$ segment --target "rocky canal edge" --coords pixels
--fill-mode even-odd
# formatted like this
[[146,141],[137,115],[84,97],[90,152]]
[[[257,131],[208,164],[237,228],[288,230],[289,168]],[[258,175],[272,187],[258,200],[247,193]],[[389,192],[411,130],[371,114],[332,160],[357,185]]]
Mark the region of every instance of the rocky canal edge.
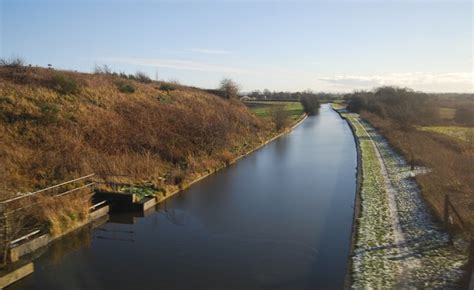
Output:
[[350,113],[340,108],[335,108],[342,118],[346,119],[352,130],[356,141],[358,153],[358,189],[356,195],[351,255],[349,262],[350,266],[345,288],[459,288],[461,280],[470,275],[465,271],[469,258],[469,242],[461,237],[451,238],[436,220],[423,200],[419,189],[413,177],[417,174],[423,174],[427,170],[422,168],[411,169],[405,160],[391,148],[387,141],[369,124],[361,119],[358,114]]

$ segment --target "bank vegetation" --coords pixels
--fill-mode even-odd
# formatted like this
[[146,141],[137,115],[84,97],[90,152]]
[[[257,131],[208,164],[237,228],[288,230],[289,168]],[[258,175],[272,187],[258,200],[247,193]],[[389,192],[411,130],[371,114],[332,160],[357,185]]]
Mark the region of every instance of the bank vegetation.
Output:
[[[91,74],[25,66],[23,62],[2,61],[0,68],[0,189],[0,201],[92,173],[99,182],[118,182],[132,188],[144,184],[155,193],[165,196],[199,177],[222,167],[276,135],[293,123],[289,122],[275,124],[276,120],[260,118],[234,97],[234,83],[228,81],[221,83],[229,95],[221,97],[196,88],[187,87],[174,82],[153,81],[143,73],[129,74],[113,72],[106,66],[96,68],[95,73]],[[85,202],[77,209],[77,204],[63,201],[65,211],[60,211],[57,202],[46,205],[41,209],[41,214],[48,219],[52,230],[56,232],[64,225],[82,222],[90,204]]]
[[440,219],[443,219],[446,194],[460,214],[465,224],[464,228],[460,227],[461,221],[453,219],[459,230],[474,231],[474,176],[472,172],[474,161],[474,139],[473,135],[474,101],[474,95],[426,94],[403,88],[383,87],[372,91],[361,91],[346,95],[347,107],[349,111],[360,113],[361,117],[375,126],[397,151],[402,154],[412,167],[419,166],[428,168],[429,172],[415,177],[422,191],[423,196]]

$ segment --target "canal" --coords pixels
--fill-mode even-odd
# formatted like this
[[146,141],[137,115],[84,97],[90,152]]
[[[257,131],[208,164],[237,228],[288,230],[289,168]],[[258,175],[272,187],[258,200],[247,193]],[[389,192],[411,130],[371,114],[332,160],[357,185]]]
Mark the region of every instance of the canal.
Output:
[[244,289],[290,289],[341,288],[347,268],[356,182],[356,148],[350,128],[328,105],[323,105],[318,115],[308,118],[291,133],[278,139],[227,168],[207,178],[172,198],[144,217],[126,215],[114,216],[106,223],[93,230],[82,230],[52,244],[35,262],[35,273],[10,287],[9,289]]

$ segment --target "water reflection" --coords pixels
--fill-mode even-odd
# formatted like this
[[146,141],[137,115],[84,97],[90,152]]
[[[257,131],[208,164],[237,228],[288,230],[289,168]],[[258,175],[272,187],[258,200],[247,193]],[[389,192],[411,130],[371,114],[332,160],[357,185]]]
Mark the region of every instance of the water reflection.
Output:
[[[19,282],[14,289],[221,289],[278,289],[341,288],[348,257],[355,187],[356,152],[352,134],[343,120],[327,106],[323,106],[319,115],[309,118],[294,131],[241,160],[236,164],[209,177],[154,209],[143,214],[111,216],[109,222],[95,230],[92,238],[84,236],[83,243],[75,246],[57,246],[63,251],[51,249],[37,261],[37,270],[28,282]],[[61,282],[57,281],[56,276],[61,276]]]

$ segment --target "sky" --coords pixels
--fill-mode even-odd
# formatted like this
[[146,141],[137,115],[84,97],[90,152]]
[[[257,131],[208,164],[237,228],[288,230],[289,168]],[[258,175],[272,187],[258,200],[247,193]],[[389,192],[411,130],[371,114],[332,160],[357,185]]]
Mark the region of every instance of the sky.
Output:
[[258,90],[297,91],[309,89],[316,91],[341,92],[372,88],[383,85],[394,85],[429,92],[474,92],[473,18],[474,4],[470,1],[410,1],[406,0],[336,1],[211,1],[199,0],[191,1],[71,0],[0,0],[0,56],[4,58],[20,56],[29,64],[43,66],[50,64],[55,68],[92,72],[95,66],[106,64],[116,71],[131,73],[141,70],[154,79],[176,80],[183,84],[206,88],[216,88],[222,78],[231,78],[240,84],[242,91]]

